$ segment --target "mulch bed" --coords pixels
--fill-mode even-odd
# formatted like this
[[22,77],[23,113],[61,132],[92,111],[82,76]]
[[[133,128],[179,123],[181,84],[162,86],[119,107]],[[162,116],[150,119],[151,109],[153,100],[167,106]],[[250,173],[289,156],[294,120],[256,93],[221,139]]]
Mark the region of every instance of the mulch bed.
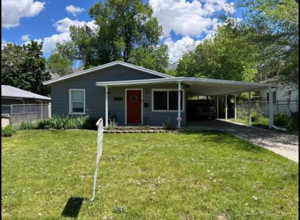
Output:
[[127,127],[120,127],[122,128],[110,129],[104,129],[104,133],[162,133],[177,132],[177,130],[175,129],[171,129],[153,128],[134,128],[130,127],[126,128]]

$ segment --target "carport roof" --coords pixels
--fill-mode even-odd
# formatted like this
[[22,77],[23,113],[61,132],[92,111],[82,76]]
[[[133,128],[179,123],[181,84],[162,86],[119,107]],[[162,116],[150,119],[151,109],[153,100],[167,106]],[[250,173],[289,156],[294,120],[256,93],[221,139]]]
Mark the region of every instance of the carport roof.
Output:
[[184,85],[186,89],[190,94],[197,95],[221,95],[238,93],[250,91],[255,91],[271,87],[275,87],[274,85],[257,83],[246,82],[240,81],[224,80],[204,78],[186,77],[176,77],[172,78],[149,79],[141,80],[116,81],[96,82],[96,86],[118,87],[119,86],[132,86],[158,84],[167,84],[180,82]]

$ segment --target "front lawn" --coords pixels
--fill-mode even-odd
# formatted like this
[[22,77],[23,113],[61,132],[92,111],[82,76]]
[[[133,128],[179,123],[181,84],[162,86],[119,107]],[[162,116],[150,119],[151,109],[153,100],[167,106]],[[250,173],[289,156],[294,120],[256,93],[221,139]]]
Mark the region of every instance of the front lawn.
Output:
[[[268,151],[226,134],[211,132],[194,133],[130,134],[104,134],[104,152],[100,167],[96,199],[92,205],[87,200],[83,201],[79,214],[78,219],[177,219],[183,220],[206,219],[251,219],[296,219],[298,215],[298,168],[297,164]],[[64,219],[62,212],[68,200],[72,197],[91,198],[92,177],[95,165],[96,131],[80,130],[50,131],[40,130],[19,131],[12,137],[2,138],[2,219]]]

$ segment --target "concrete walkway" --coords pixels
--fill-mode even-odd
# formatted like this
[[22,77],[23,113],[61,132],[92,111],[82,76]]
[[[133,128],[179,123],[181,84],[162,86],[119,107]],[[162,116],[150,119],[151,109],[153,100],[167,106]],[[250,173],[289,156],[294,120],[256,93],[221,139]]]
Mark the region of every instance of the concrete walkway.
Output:
[[260,128],[255,127],[251,127],[244,125],[231,122],[219,119],[220,120],[203,121],[195,123],[189,124],[188,128],[194,129],[211,130],[217,130],[229,133],[237,137],[242,139],[247,140],[252,143],[272,151],[298,163],[299,159],[299,149],[298,136],[296,135],[287,134],[282,132]]

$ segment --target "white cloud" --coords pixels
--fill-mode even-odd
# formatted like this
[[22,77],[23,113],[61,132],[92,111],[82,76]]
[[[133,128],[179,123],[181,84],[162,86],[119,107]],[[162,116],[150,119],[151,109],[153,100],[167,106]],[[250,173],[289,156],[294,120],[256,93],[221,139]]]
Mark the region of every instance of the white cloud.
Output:
[[22,41],[30,41],[30,35],[28,34],[24,35],[22,35],[21,38]]
[[67,12],[71,13],[73,16],[77,16],[79,14],[84,11],[84,8],[82,8],[72,5],[70,5],[65,8]]
[[5,28],[9,28],[18,26],[20,23],[20,19],[24,17],[32,17],[38,15],[44,8],[45,3],[43,2],[31,0],[2,0],[2,26]]
[[51,37],[46,37],[42,40],[43,42],[43,51],[45,54],[49,54],[56,48],[56,44],[58,43],[62,43],[71,40],[69,32],[64,32],[62,33],[56,34],[49,36]]
[[69,32],[69,31],[70,26],[77,26],[81,27],[85,25],[89,26],[90,28],[95,30],[97,27],[97,26],[94,21],[84,22],[86,21],[73,20],[67,17],[65,18],[60,20],[55,23],[54,26],[55,26],[57,31],[61,33],[65,32]]
[[58,33],[52,35],[48,37],[46,37],[42,39],[34,39],[39,42],[43,41],[43,51],[45,55],[49,55],[56,47],[57,42],[58,43],[62,43],[71,40],[70,36],[69,27],[72,26],[79,26],[81,27],[85,25],[89,26],[91,29],[95,30],[97,29],[97,25],[96,25],[94,20],[86,22],[86,21],[73,20],[66,17],[66,18],[57,21],[54,25],[55,28]]
[[184,0],[148,0],[153,9],[153,15],[158,18],[159,21],[163,28],[163,33],[164,37],[168,37],[172,30],[177,34],[192,36],[196,36],[209,31],[214,26],[218,24],[218,19],[213,18],[214,14],[223,11],[227,13],[232,12],[233,14],[234,9],[232,4],[226,2],[226,0],[205,0],[201,1],[195,0],[190,1]]
[[174,42],[169,38],[167,38],[164,42],[168,47],[168,51],[169,59],[170,63],[175,63],[186,53],[196,49],[194,48],[202,42],[202,40],[195,40],[192,38],[188,36],[186,36],[181,39]]

